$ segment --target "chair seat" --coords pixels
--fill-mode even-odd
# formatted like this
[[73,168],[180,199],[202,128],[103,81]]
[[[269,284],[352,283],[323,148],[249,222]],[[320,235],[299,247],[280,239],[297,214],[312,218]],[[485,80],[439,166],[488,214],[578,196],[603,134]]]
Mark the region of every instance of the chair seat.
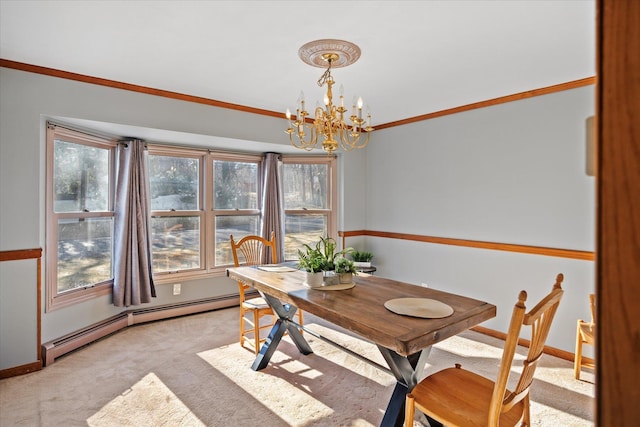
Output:
[[[416,405],[425,413],[435,419],[444,423],[448,426],[462,426],[469,427],[473,426],[486,427],[488,422],[488,410],[495,383],[488,379],[474,373],[461,368],[448,368],[427,377],[416,386],[411,393],[416,400]],[[517,425],[522,417],[524,409],[524,402],[520,401],[509,411],[500,417],[500,426],[512,426]]]
[[247,308],[248,309],[264,309],[269,308],[269,306],[262,296],[250,299],[246,300],[242,303],[243,307]]
[[595,333],[594,326],[592,323],[581,323],[579,327],[580,327],[580,332],[583,338],[586,342],[592,343],[594,338]]

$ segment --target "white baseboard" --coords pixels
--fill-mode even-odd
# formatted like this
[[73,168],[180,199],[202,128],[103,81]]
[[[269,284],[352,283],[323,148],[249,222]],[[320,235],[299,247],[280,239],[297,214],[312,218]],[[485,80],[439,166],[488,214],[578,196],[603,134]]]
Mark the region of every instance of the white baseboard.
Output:
[[43,344],[41,347],[43,366],[51,365],[59,357],[106,336],[132,325],[186,315],[235,306],[240,303],[237,295],[232,295],[205,299],[181,303],[145,308],[131,309],[92,325]]

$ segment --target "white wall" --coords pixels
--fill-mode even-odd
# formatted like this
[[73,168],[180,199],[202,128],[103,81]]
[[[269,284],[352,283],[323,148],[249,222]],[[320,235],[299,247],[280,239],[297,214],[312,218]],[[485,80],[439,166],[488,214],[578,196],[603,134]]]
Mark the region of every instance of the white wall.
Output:
[[[37,338],[37,261],[33,259],[0,262],[0,370],[36,362],[38,358],[39,344]],[[22,300],[30,302],[27,306],[14,303]]]
[[[366,156],[367,152],[366,149],[357,150],[342,154],[339,160],[339,176],[338,180],[340,189],[347,188],[349,192],[340,191],[340,201],[339,199],[340,230],[352,230],[364,228],[364,226],[367,214],[366,209],[366,194],[364,190],[367,184],[366,165]],[[375,140],[375,133],[372,134],[370,139]]]
[[[433,119],[373,133],[375,140],[367,151],[366,229],[372,230],[586,251],[593,251],[595,246],[595,178],[585,175],[585,119],[594,112],[594,88],[585,87]],[[498,316],[483,326],[506,332],[511,311],[520,289],[528,290],[530,305],[550,290],[557,273],[564,272],[566,293],[548,341],[550,346],[574,352],[575,325],[577,318],[589,318],[588,294],[594,291],[594,262],[370,237],[366,241],[367,250],[374,252],[379,275],[476,297],[498,305]]]

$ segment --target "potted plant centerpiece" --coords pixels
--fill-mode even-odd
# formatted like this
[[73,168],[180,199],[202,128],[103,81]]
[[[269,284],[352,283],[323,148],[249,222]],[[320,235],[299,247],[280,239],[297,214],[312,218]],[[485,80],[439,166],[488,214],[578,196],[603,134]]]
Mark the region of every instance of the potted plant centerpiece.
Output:
[[299,269],[306,271],[306,283],[310,286],[321,286],[323,283],[323,272],[326,267],[325,259],[320,251],[305,244],[306,250],[304,251],[298,250],[299,265],[298,265]]
[[[298,250],[300,263],[298,268],[303,269],[309,273],[313,269],[309,267],[309,262],[312,258],[316,264],[321,264],[320,268],[323,274],[323,283],[326,285],[338,284],[338,278],[335,273],[335,263],[338,258],[344,258],[344,256],[352,251],[352,248],[348,248],[338,251],[335,239],[328,237],[321,237],[314,247],[304,243],[305,252]],[[317,277],[311,280],[318,280]],[[307,283],[312,284],[308,280]]]
[[353,261],[342,256],[335,260],[335,273],[338,277],[339,283],[344,284],[349,284],[353,282],[353,275],[357,275],[357,270],[355,265]]
[[371,267],[371,262],[373,258],[373,253],[366,251],[359,251],[355,250],[350,253],[350,255],[356,267]]

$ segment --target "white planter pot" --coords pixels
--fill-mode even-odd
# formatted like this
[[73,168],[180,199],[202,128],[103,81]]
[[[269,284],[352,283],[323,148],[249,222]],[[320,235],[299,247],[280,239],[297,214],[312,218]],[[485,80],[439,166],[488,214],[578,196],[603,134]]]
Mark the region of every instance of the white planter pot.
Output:
[[312,273],[310,272],[306,272],[306,283],[310,286],[314,287],[318,286],[322,286],[323,282],[323,273],[321,272]]
[[353,282],[353,274],[351,273],[340,273],[338,274],[337,274],[339,278],[339,283],[342,284],[349,284]]
[[338,275],[336,275],[334,271],[326,271],[325,270],[323,279],[324,281],[324,285],[335,285],[339,283],[339,279]]
[[359,267],[371,267],[371,262],[354,262],[354,266]]

